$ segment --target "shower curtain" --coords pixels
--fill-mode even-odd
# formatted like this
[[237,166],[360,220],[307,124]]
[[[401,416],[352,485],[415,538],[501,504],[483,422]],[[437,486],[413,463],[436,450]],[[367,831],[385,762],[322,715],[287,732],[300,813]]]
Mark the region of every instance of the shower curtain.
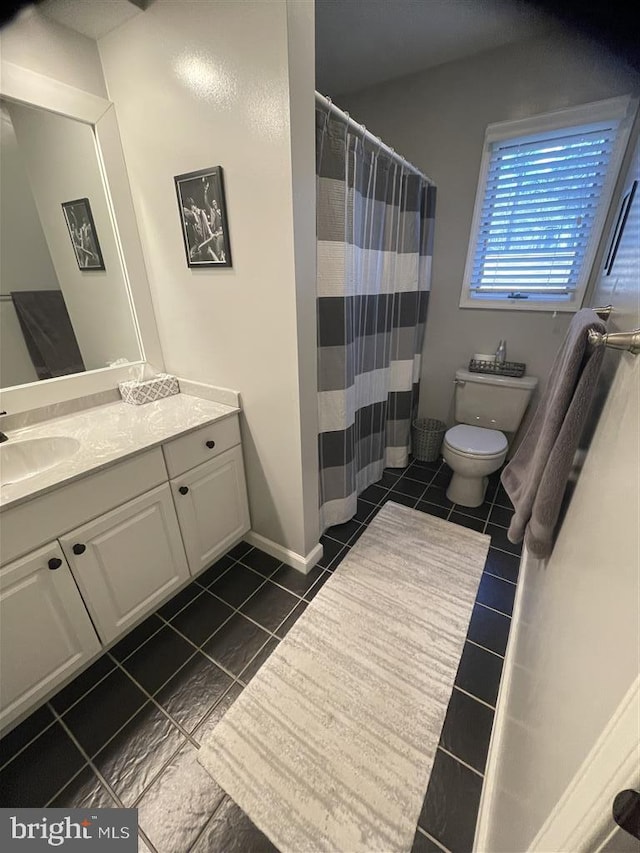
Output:
[[429,295],[436,188],[349,128],[345,120],[316,105],[317,236],[317,290],[320,499],[322,529],[349,520],[357,511],[357,495],[381,477],[385,467],[404,467],[409,461],[411,423],[417,412],[421,355]]

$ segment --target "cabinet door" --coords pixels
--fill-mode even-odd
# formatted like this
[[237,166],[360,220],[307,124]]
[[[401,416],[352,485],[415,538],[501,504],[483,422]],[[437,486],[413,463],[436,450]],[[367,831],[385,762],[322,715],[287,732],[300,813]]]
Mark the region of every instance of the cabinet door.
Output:
[[153,610],[190,576],[188,569],[169,487],[166,483],[62,537],[60,542],[101,639],[106,644],[124,632],[148,612]]
[[100,643],[59,545],[55,542],[5,566],[0,571],[0,727],[4,726],[52,691],[100,650]]
[[196,574],[208,566],[223,553],[249,529],[250,523],[241,446],[236,446],[210,461],[171,481],[174,498],[191,573]]

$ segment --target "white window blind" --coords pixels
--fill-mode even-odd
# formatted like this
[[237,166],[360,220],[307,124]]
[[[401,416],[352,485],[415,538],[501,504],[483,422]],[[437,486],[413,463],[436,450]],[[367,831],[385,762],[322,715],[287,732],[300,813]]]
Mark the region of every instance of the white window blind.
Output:
[[538,301],[561,303],[573,300],[575,291],[585,285],[589,270],[585,262],[598,236],[594,227],[601,214],[602,203],[609,201],[603,191],[608,184],[612,155],[616,145],[620,120],[610,120],[492,142],[489,147],[482,203],[476,214],[475,242],[470,249],[465,280],[467,292],[472,300],[521,302]]
[[527,138],[493,143],[471,277],[471,290],[479,294],[524,298],[539,295],[566,299],[577,287],[607,173],[617,129],[617,122],[596,129],[587,127],[573,128],[561,136],[554,134],[532,140]]

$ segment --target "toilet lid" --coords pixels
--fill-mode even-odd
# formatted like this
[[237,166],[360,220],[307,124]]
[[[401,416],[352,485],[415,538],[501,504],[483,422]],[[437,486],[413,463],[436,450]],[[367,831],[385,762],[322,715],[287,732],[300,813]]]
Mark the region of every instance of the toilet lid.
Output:
[[475,455],[496,455],[507,449],[508,443],[504,434],[497,430],[461,424],[451,428],[446,432],[445,440],[452,449],[465,453],[471,453]]

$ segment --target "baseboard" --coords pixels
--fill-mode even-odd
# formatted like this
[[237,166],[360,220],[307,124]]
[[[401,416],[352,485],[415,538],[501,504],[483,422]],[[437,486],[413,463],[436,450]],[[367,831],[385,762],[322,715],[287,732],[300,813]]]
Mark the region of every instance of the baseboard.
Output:
[[306,575],[316,564],[321,558],[323,554],[323,547],[319,542],[305,557],[288,549],[253,531],[249,531],[244,537],[245,541]]
[[504,733],[506,725],[508,701],[512,677],[525,581],[527,554],[524,547],[520,567],[520,575],[516,591],[511,624],[496,707],[485,772],[485,777],[480,801],[473,848],[473,853],[491,853],[487,845],[490,825],[490,820],[496,793],[496,781],[502,753]]

